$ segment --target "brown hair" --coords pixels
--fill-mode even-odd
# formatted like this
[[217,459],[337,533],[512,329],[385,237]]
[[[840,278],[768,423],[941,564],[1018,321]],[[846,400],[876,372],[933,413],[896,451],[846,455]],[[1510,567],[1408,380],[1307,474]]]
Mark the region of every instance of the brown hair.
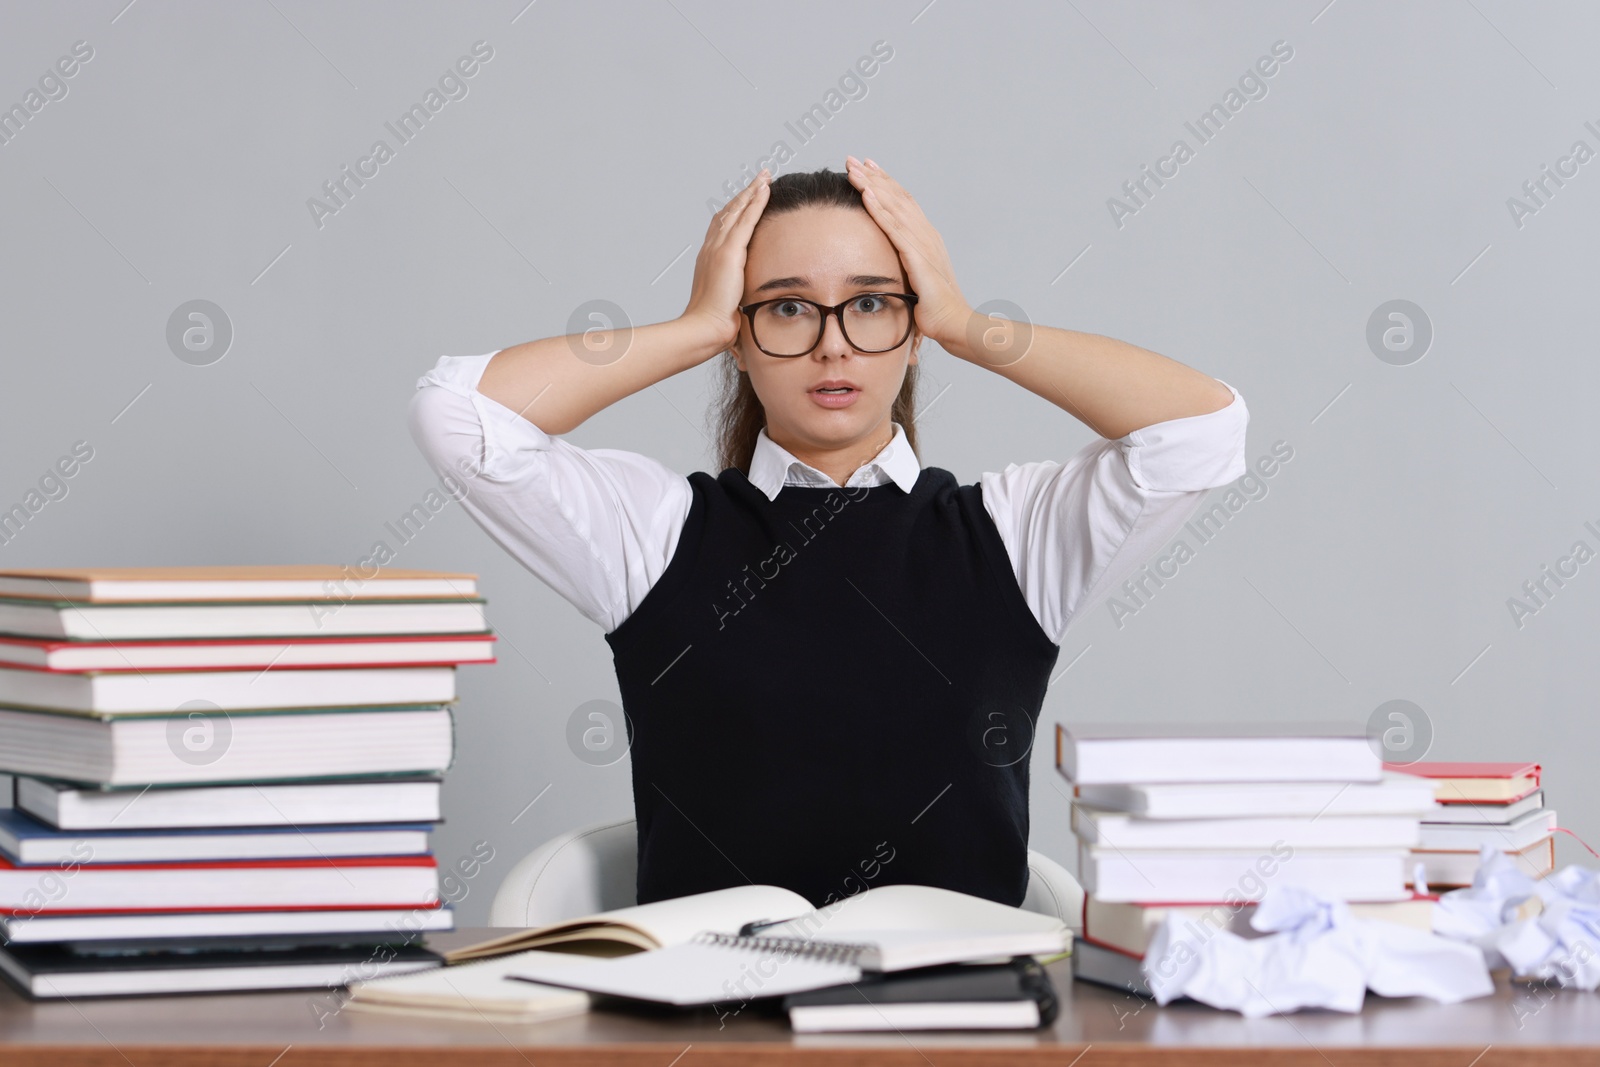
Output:
[[[739,370],[731,352],[724,352],[719,360],[718,394],[714,401],[717,442],[717,471],[733,467],[748,475],[758,435],[766,423],[766,414],[747,374]],[[825,169],[787,174],[771,179],[768,201],[762,212],[762,219],[808,206],[835,206],[866,210],[859,193],[844,173]],[[914,401],[918,378],[918,364],[908,365],[903,384],[891,408],[891,420],[900,424],[914,454],[918,452]],[[913,344],[920,339],[920,334],[913,332]]]

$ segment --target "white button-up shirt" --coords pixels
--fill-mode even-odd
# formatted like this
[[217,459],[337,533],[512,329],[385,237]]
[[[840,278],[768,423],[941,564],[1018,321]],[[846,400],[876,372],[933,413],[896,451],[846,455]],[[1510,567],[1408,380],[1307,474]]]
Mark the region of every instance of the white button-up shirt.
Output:
[[[466,485],[461,504],[498,544],[608,634],[623,622],[643,600],[672,559],[693,498],[688,479],[650,456],[618,449],[584,449],[549,433],[476,390],[491,354],[443,358],[419,380],[410,407],[411,434],[436,472]],[[998,530],[1027,603],[1044,631],[1057,643],[1078,611],[1108,595],[1169,540],[1197,509],[1207,491],[1244,475],[1247,410],[1242,397],[1229,385],[1233,400],[1217,412],[1154,423],[1118,439],[1093,441],[1064,462],[1045,459],[979,475],[982,501]],[[748,480],[771,499],[786,485],[837,486],[831,477],[796,458],[761,430],[755,447]],[[897,422],[894,437],[884,449],[850,476],[845,487],[891,483],[909,493],[922,468]]]

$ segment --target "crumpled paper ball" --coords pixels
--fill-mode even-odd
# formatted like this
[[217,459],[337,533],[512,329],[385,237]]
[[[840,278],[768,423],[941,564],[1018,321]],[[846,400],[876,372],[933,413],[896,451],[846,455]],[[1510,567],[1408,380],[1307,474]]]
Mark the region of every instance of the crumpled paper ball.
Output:
[[1483,951],[1490,968],[1509,967],[1518,978],[1537,979],[1587,991],[1600,987],[1600,872],[1572,864],[1539,880],[1526,875],[1505,852],[1483,846],[1472,886],[1443,893],[1434,910],[1434,933],[1476,945]]
[[1273,885],[1265,891],[1249,923],[1261,936],[1247,938],[1169,913],[1156,932],[1141,964],[1146,981],[1157,1002],[1163,1005],[1182,996],[1253,1018],[1314,1007],[1357,1013],[1368,989],[1383,996],[1426,996],[1445,1004],[1490,994],[1494,989],[1483,954],[1476,946],[1399,924],[1356,918],[1342,901],[1325,897],[1304,887]]

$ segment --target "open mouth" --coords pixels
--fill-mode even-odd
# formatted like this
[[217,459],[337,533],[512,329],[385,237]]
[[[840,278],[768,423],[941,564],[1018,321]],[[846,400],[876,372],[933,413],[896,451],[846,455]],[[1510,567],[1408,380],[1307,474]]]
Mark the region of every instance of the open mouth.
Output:
[[860,388],[849,385],[835,385],[831,386],[815,387],[808,392],[814,403],[821,407],[829,409],[840,409],[853,405],[860,393]]

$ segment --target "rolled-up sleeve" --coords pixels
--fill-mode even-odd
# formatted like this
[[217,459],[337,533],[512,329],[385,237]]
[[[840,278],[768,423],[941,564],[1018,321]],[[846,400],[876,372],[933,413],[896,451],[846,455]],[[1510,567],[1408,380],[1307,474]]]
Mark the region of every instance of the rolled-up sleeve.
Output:
[[1102,600],[1165,544],[1197,510],[1208,492],[1245,474],[1245,439],[1248,411],[1241,395],[1229,384],[1231,402],[1215,412],[1151,424],[1117,439],[1093,441],[1064,463],[1051,461],[1017,464],[979,477],[984,503],[1006,543],[1017,580],[1042,629],[1057,643],[1082,607]]
[[477,391],[477,385],[492,354],[443,358],[419,379],[408,410],[412,437],[436,473],[462,487],[458,497],[464,508],[495,542],[607,633],[616,628],[642,600],[668,565],[693,496],[686,479],[650,456],[618,449],[584,449],[542,430],[522,416]]

